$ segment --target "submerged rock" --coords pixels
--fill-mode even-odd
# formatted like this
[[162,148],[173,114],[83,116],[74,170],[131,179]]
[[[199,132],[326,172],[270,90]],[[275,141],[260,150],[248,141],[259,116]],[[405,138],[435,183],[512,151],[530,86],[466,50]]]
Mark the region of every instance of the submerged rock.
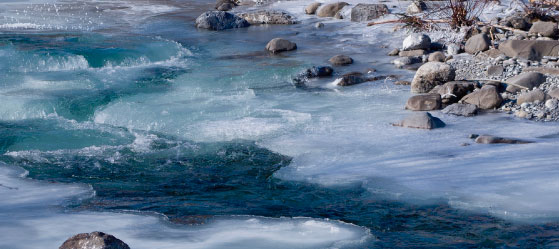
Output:
[[486,85],[482,87],[482,88],[467,95],[461,100],[462,102],[475,105],[482,109],[493,109],[499,107],[503,100],[496,87],[492,85]]
[[286,51],[291,51],[297,49],[297,47],[296,43],[291,42],[285,39],[279,38],[273,38],[266,46],[266,50],[267,50],[273,53],[278,53]]
[[350,4],[344,2],[336,2],[338,3],[333,3],[325,5],[318,9],[317,16],[322,17],[334,17],[342,8]]
[[437,110],[441,108],[441,97],[439,94],[435,94],[429,93],[431,94],[422,94],[413,96],[409,98],[406,104],[406,109],[414,111],[426,111]]
[[444,84],[445,83],[454,80],[455,76],[455,69],[449,65],[445,63],[439,62],[428,62],[420,67],[416,73],[413,79],[411,86],[411,91],[414,93],[426,93],[433,89],[435,86]]
[[332,68],[328,66],[314,66],[314,67],[307,69],[304,71],[298,74],[293,80],[296,85],[300,85],[305,83],[308,79],[320,77],[325,77],[332,76],[333,72],[334,72],[333,68]]
[[244,19],[240,17],[230,13],[223,11],[208,11],[199,16],[196,20],[196,27],[199,28],[214,30],[222,30],[236,28],[243,28],[251,25]]
[[476,115],[478,113],[478,109],[476,105],[470,104],[466,104],[457,103],[450,105],[445,108],[441,111],[442,113],[468,117]]
[[353,63],[353,59],[351,57],[344,55],[337,55],[329,59],[329,62],[333,65],[348,65]]
[[406,51],[407,50],[414,50],[421,49],[425,50],[430,49],[431,45],[431,41],[430,37],[424,34],[414,33],[405,38],[402,44],[402,50]]
[[322,4],[323,3],[316,2],[314,3],[313,3],[309,5],[305,8],[305,13],[311,15],[315,14],[317,10]]
[[388,7],[384,4],[364,4],[360,3],[351,9],[351,21],[356,22],[370,21],[371,20],[376,19],[388,13],[389,13],[389,11]]
[[395,126],[399,126],[408,128],[427,129],[433,129],[445,127],[447,125],[443,121],[427,112],[421,113],[415,113],[410,115],[403,120],[398,123],[392,124]]
[[78,234],[70,238],[63,243],[58,249],[131,249],[128,245],[114,236],[100,232],[93,232],[91,233],[84,233]]
[[481,144],[524,144],[531,143],[533,142],[515,139],[505,138],[495,136],[487,135],[480,135],[482,136],[478,136],[475,140],[476,143]]
[[260,10],[258,11],[239,14],[239,15],[251,24],[283,24],[285,25],[290,24],[294,24],[298,23],[295,17],[286,12],[282,11],[274,10]]
[[509,84],[506,89],[507,92],[515,93],[519,91],[524,88],[530,90],[540,85],[546,81],[546,77],[544,74],[536,72],[526,72],[519,75],[515,76],[511,78],[505,82]]
[[369,81],[369,80],[363,73],[357,72],[352,72],[343,75],[342,78],[338,79],[337,83],[335,83],[339,86],[349,86],[358,84],[363,83]]

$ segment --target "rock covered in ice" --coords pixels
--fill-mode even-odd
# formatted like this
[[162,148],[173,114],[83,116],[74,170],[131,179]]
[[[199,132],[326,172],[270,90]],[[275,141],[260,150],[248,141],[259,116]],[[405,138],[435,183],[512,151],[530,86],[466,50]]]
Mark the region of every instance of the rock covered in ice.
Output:
[[298,23],[297,19],[290,14],[284,11],[274,10],[260,10],[256,11],[238,14],[243,18],[251,24],[281,24],[285,25],[290,24],[294,24]]

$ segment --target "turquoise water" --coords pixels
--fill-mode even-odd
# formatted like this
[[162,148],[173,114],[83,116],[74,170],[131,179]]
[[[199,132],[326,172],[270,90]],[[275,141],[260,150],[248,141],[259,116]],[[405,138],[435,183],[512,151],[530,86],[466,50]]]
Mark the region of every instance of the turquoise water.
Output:
[[[339,88],[332,84],[334,78],[311,81],[306,88],[295,87],[291,80],[296,74],[311,66],[324,64],[333,53],[345,52],[358,61],[352,66],[335,68],[338,74],[353,71],[369,72],[373,75],[397,74],[404,79],[411,77],[413,72],[393,70],[385,53],[386,37],[362,43],[363,35],[338,33],[353,27],[342,23],[329,24],[321,33],[313,29],[312,20],[290,26],[255,26],[247,29],[213,32],[194,29],[193,20],[213,3],[204,1],[110,2],[85,1],[16,6],[6,5],[0,36],[0,163],[27,169],[29,178],[54,185],[64,183],[89,184],[95,193],[92,197],[71,199],[57,206],[60,212],[137,212],[164,214],[172,224],[198,226],[215,218],[242,215],[261,217],[304,217],[342,221],[370,230],[373,236],[344,248],[550,248],[559,246],[556,205],[554,184],[559,173],[555,166],[557,139],[549,136],[558,132],[556,124],[535,124],[496,114],[483,115],[477,120],[445,117],[449,129],[430,132],[395,129],[388,124],[407,114],[401,105],[409,95],[406,86],[394,86],[392,80],[371,82],[348,88]],[[537,145],[463,148],[459,145],[470,132],[509,132],[516,129],[527,131],[516,136],[540,137]],[[272,57],[262,50],[267,41],[280,35],[299,42],[299,51]],[[538,154],[538,164],[524,160],[526,154]],[[5,219],[15,210],[7,208]]]

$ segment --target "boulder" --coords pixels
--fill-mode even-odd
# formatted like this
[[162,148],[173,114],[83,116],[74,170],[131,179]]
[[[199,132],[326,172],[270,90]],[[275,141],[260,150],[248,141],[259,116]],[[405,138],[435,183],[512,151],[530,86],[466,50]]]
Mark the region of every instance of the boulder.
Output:
[[420,57],[426,54],[426,51],[422,49],[419,49],[417,50],[401,51],[397,54],[401,57]]
[[519,91],[524,88],[530,90],[540,85],[546,81],[546,75],[536,72],[526,72],[519,75],[515,76],[511,78],[505,82],[509,84],[506,89],[507,92],[515,93]]
[[555,88],[551,90],[548,93],[548,95],[552,98],[559,99],[559,88]]
[[328,66],[315,66],[310,68],[309,68],[300,73],[294,78],[293,77],[293,82],[297,85],[301,85],[305,83],[308,79],[320,77],[325,77],[332,76],[334,69]]
[[388,13],[389,13],[389,11],[388,7],[384,4],[364,4],[360,3],[351,9],[351,21],[356,22],[370,21],[371,20],[376,19]]
[[456,55],[460,53],[462,49],[460,45],[458,44],[452,43],[447,45],[447,54],[450,55]]
[[465,103],[472,104],[477,106],[481,109],[493,109],[499,107],[503,100],[496,87],[492,85],[485,85],[480,89],[469,94],[464,97],[461,101]]
[[431,41],[430,37],[424,34],[414,33],[405,38],[402,45],[402,50],[406,51],[409,50],[414,50],[421,49],[425,50],[429,49],[431,45]]
[[324,28],[324,23],[320,22],[319,22],[315,24],[315,27],[316,29],[320,29]]
[[58,249],[131,249],[128,245],[114,236],[100,232],[93,232],[91,233],[84,233],[78,234],[70,238],[63,243]]
[[276,53],[284,52],[285,51],[289,51],[297,49],[297,47],[296,43],[291,42],[285,39],[279,38],[273,38],[266,46],[266,50],[267,50],[275,54]]
[[421,59],[416,57],[401,57],[392,61],[392,63],[398,67],[402,67],[404,66],[413,64],[422,62],[421,61]]
[[457,102],[465,96],[474,90],[475,86],[474,82],[464,81],[452,81],[446,83],[442,85],[435,86],[429,93],[435,93],[441,95],[443,107]]
[[443,52],[438,51],[437,52],[431,53],[428,58],[428,61],[431,62],[444,62],[446,58],[446,57]]
[[468,39],[465,45],[465,51],[470,54],[474,54],[488,50],[491,44],[491,41],[489,37],[485,34],[478,34],[473,36]]
[[236,28],[243,28],[251,25],[244,19],[240,17],[230,13],[223,11],[208,11],[199,16],[196,20],[196,27],[199,28],[214,30],[222,30]]
[[420,1],[414,1],[408,6],[406,10],[406,14],[411,15],[421,13],[426,10],[427,10],[427,6],[424,1]]
[[525,141],[516,139],[504,138],[495,136],[487,135],[480,135],[482,136],[478,136],[475,140],[476,143],[481,144],[523,144],[532,143],[529,141]]
[[259,10],[254,12],[242,13],[238,15],[245,19],[251,24],[295,24],[299,22],[296,19],[296,18],[286,12],[282,11],[274,10]]
[[441,96],[438,94],[419,94],[421,95],[416,95],[409,98],[406,104],[406,108],[407,110],[418,111],[426,111],[439,110],[441,107]]
[[305,8],[305,13],[311,15],[315,14],[317,10],[322,4],[323,3],[314,2],[316,3],[313,3],[309,5]]
[[541,60],[545,56],[557,56],[559,53],[559,41],[530,40],[507,40],[499,45],[499,50],[509,57],[517,57],[523,59],[535,61]]
[[338,65],[336,66],[344,65],[348,65],[353,63],[353,59],[351,57],[344,55],[337,55],[329,59],[329,62],[333,65]]
[[215,9],[219,10],[220,7],[224,5],[233,5],[233,7],[237,6],[237,3],[235,1],[229,0],[218,0],[215,5]]
[[231,3],[225,3],[221,5],[216,9],[219,11],[229,11],[233,9],[236,5],[235,5]]
[[478,107],[477,106],[472,104],[455,103],[453,104],[448,106],[441,111],[442,113],[468,117],[477,115],[478,111]]
[[398,123],[393,124],[394,126],[398,126],[410,128],[425,129],[432,129],[445,127],[445,123],[443,121],[427,112],[423,112],[421,113],[414,113],[410,115],[403,120]]
[[342,78],[337,79],[337,81],[336,85],[341,86],[349,86],[358,84],[363,83],[369,81],[369,79],[359,72],[352,72],[343,75]]
[[517,104],[520,105],[524,103],[532,103],[538,101],[541,103],[545,103],[543,102],[545,101],[547,96],[546,95],[543,91],[539,89],[535,89],[535,90],[527,92],[525,92],[519,95],[517,99]]
[[427,93],[437,85],[441,85],[447,82],[454,80],[455,76],[455,69],[449,65],[445,63],[439,62],[428,62],[421,66],[417,71],[414,77],[411,85],[411,89],[413,93]]
[[533,34],[537,34],[546,37],[555,37],[559,34],[558,25],[557,23],[553,22],[547,22],[540,21],[533,23],[533,24],[531,28],[530,27],[529,33]]
[[511,16],[502,21],[501,24],[505,26],[515,28],[515,29],[526,30],[530,27],[530,25],[526,20],[526,18],[519,16]]
[[325,5],[318,9],[317,16],[322,17],[334,17],[342,8],[350,4],[344,2],[336,2],[338,3],[333,3]]

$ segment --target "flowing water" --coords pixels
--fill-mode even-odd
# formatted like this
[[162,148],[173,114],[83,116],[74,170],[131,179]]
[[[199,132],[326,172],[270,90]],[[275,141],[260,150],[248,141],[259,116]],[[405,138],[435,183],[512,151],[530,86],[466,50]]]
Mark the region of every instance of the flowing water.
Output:
[[[213,2],[203,0],[111,1],[0,0],[0,248],[55,248],[74,233],[102,230],[121,238],[133,248],[549,248],[559,247],[559,170],[558,165],[559,125],[518,120],[502,114],[488,113],[475,118],[458,118],[434,112],[448,124],[444,129],[429,131],[411,130],[390,126],[408,113],[401,106],[409,96],[409,87],[394,85],[392,80],[376,81],[345,88],[335,86],[332,79],[313,80],[304,88],[294,87],[290,79],[307,67],[326,64],[330,56],[343,52],[357,60],[352,66],[335,68],[339,74],[354,71],[368,71],[371,76],[397,74],[403,79],[412,78],[413,72],[394,70],[386,53],[398,34],[347,22],[327,21],[324,30],[313,29],[316,19],[300,15],[301,24],[285,26],[261,26],[217,32],[194,29],[193,20],[202,12],[212,8]],[[482,145],[460,146],[470,133],[484,133],[530,139],[537,143],[525,145]],[[262,51],[267,41],[275,37],[286,37],[298,43],[298,50],[274,57]],[[311,1],[278,2],[272,6],[298,13]]]

